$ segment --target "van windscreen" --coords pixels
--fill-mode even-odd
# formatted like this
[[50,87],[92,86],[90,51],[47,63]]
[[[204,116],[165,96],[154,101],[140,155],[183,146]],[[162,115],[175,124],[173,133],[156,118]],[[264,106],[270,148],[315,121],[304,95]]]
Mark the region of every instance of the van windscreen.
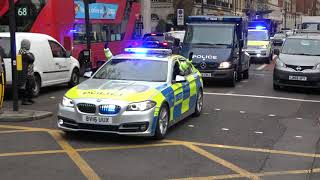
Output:
[[189,25],[187,28],[184,43],[197,44],[220,45],[232,45],[233,43],[233,38],[234,26],[230,25],[201,25],[196,24],[194,25]]
[[10,38],[8,37],[0,37],[0,56],[2,56],[4,58],[9,58],[11,57],[11,53],[10,50],[11,52],[10,43]]

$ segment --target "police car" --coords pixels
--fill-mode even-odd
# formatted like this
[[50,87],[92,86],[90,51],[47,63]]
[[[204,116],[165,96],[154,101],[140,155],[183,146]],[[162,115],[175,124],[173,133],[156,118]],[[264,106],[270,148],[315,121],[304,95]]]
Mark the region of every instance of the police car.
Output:
[[84,131],[114,133],[122,135],[153,136],[158,139],[164,138],[169,127],[190,115],[199,116],[203,108],[203,83],[201,75],[191,62],[182,71],[181,66],[189,61],[181,55],[172,55],[172,50],[162,49],[134,48],[126,48],[124,54],[117,55],[107,62],[87,80],[75,87],[69,90],[65,95],[62,102],[59,106],[58,119],[58,127],[67,132]]

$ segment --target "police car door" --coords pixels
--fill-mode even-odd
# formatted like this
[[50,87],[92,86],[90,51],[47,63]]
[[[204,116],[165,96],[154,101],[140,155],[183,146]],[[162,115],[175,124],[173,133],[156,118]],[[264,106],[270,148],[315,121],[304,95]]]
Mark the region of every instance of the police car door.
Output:
[[172,82],[173,82],[171,87],[173,91],[174,95],[174,105],[170,109],[171,114],[170,117],[173,117],[173,120],[179,120],[182,114],[183,98],[183,84],[181,83],[175,83],[176,76],[181,74],[180,73],[180,72],[178,60],[176,57],[174,60],[172,73]]
[[[182,112],[182,114],[187,113],[190,109],[194,107],[196,103],[197,89],[196,78],[200,78],[198,76],[196,77],[195,78],[194,73],[192,67],[193,66],[189,66],[187,70],[184,73],[184,77],[185,77],[187,81],[183,83],[182,82],[183,93]],[[178,58],[180,62],[185,61],[187,61],[187,59],[181,56],[178,57],[180,58]]]
[[54,71],[51,72],[53,77],[54,77],[57,82],[64,82],[68,81],[69,74],[70,68],[70,59],[67,55],[66,51],[61,45],[54,41],[50,41],[49,39],[49,42],[52,52],[54,64]]

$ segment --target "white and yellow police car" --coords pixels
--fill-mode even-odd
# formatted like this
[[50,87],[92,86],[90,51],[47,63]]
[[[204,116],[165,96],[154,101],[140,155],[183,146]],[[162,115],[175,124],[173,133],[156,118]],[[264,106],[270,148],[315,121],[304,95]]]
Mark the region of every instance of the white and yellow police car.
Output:
[[122,135],[149,136],[153,136],[159,139],[164,138],[170,126],[191,115],[199,116],[203,108],[203,83],[201,75],[191,62],[182,56],[178,55],[172,55],[171,50],[159,49],[131,48],[126,48],[124,54],[117,55],[107,62],[87,80],[75,87],[69,90],[65,95],[62,102],[59,106],[58,119],[57,123],[59,128],[66,132],[83,131],[114,133]]

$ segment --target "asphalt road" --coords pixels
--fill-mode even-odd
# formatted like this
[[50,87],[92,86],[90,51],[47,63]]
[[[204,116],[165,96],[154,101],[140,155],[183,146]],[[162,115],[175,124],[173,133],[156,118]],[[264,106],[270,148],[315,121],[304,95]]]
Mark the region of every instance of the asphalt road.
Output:
[[[274,91],[272,85],[272,65],[251,65],[250,79],[239,82],[235,88],[226,87],[222,84],[213,83],[207,85],[205,89],[205,105],[204,112],[199,118],[188,118],[171,129],[166,140],[156,141],[146,138],[124,137],[112,135],[88,133],[83,133],[73,136],[66,136],[56,128],[56,116],[32,122],[8,123],[0,122],[0,166],[1,180],[21,179],[25,180],[46,179],[126,179],[131,180],[152,179],[230,179],[297,180],[320,179],[320,161],[319,142],[320,93],[302,89],[285,89],[281,91]],[[64,86],[45,88],[34,106],[27,106],[22,108],[50,111],[56,113],[58,104],[67,90]],[[6,100],[6,106],[10,106],[10,101]]]

